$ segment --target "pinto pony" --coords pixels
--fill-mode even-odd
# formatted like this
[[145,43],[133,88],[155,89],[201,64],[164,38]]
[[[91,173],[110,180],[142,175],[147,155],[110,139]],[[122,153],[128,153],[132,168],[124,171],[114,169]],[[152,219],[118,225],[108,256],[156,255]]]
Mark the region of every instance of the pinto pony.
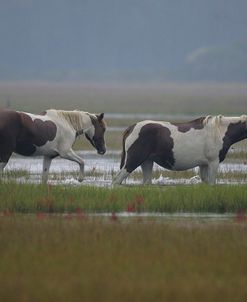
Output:
[[220,115],[218,116],[210,116],[202,117],[192,121],[183,123],[177,123],[158,121],[152,121],[148,120],[139,122],[129,127],[123,134],[123,147],[120,170],[113,181],[113,184],[121,184],[124,179],[140,165],[143,173],[143,184],[151,184],[152,171],[154,162],[167,169],[177,171],[181,171],[199,166],[200,177],[203,182],[210,184],[215,184],[219,163],[223,161],[231,145],[244,139],[247,138],[247,115],[243,115],[239,117],[225,117]]
[[72,146],[78,136],[84,134],[89,141],[97,150],[99,154],[104,154],[106,151],[104,137],[104,133],[106,129],[106,125],[104,121],[104,113],[98,115],[86,112],[74,110],[75,111],[67,111],[51,109],[39,115],[35,115],[30,113],[7,110],[0,110],[0,171],[2,171],[8,162],[10,157],[13,152],[26,156],[43,156],[43,167],[42,182],[47,183],[49,170],[52,159],[58,156],[78,163],[80,168],[79,181],[82,181],[84,176],[84,160],[73,151]]

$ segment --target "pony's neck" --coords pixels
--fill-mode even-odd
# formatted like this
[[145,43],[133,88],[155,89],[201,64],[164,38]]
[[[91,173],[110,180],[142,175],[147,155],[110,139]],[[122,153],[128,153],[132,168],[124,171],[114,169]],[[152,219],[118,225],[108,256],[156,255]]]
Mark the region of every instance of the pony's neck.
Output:
[[222,136],[223,145],[221,151],[220,149],[219,155],[220,163],[224,160],[226,155],[228,151],[231,146],[232,145],[246,138],[247,138],[246,122],[246,118],[240,118],[242,117],[234,118],[235,117],[231,118],[222,117],[221,120],[220,125]]
[[240,117],[222,117],[221,121],[221,125],[223,128],[223,140],[225,140],[229,146],[230,147],[231,145],[236,143],[246,138],[247,138],[246,120]]
[[93,126],[90,116],[90,113],[81,111],[65,111],[61,110],[57,112],[59,113],[58,114],[67,121],[70,126],[76,131],[77,135],[79,135]]

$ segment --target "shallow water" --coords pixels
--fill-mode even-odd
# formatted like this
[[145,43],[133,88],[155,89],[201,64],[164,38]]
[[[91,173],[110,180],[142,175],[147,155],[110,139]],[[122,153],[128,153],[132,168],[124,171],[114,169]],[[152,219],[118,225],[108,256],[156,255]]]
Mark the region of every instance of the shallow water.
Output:
[[[85,216],[89,218],[97,218],[116,221],[119,220],[129,223],[135,221],[139,223],[142,222],[146,223],[147,222],[154,222],[158,223],[175,222],[175,223],[182,222],[180,223],[186,222],[187,227],[193,226],[187,222],[200,223],[206,223],[206,225],[209,223],[220,223],[245,222],[245,220],[241,221],[236,214],[230,213],[221,213],[223,214],[215,213],[188,213],[190,212],[184,213],[178,212],[172,213],[150,212],[123,212],[111,213],[105,212],[103,213],[84,213]],[[74,213],[70,214],[64,213],[61,214],[57,213],[55,214],[45,214],[48,216],[53,215],[66,218],[70,215],[70,218],[78,218],[78,214]]]
[[147,222],[156,223],[174,223],[178,226],[186,227],[188,228],[201,226],[207,226],[211,224],[217,224],[240,223],[244,224],[246,221],[245,217],[242,219],[235,214],[229,213],[220,214],[212,213],[156,213],[148,212],[138,213],[121,212],[117,213],[99,213],[89,214],[89,217],[97,217],[110,220],[111,221],[119,221],[129,223],[133,222],[142,223],[149,223]]
[[[89,185],[104,186],[111,186],[112,175],[116,173],[119,169],[120,159],[120,151],[110,151],[104,156],[97,155],[95,151],[85,151],[81,152],[77,152],[85,159],[85,172],[95,172],[95,176],[87,176],[83,182],[84,183],[80,183],[71,175],[67,175],[70,173],[78,172],[78,164],[71,161],[60,158],[53,159],[50,169],[50,173],[49,182],[53,184]],[[30,174],[30,178],[20,177],[19,182],[33,182],[35,183],[40,181],[42,170],[42,157],[30,158],[13,155],[5,169],[8,171],[26,171]],[[201,182],[199,176],[195,176],[191,178],[177,178],[177,179],[161,176],[156,179],[153,179],[153,183],[157,185],[195,184],[200,183]],[[247,173],[247,165],[245,164],[222,163],[219,168],[219,172],[235,172]],[[224,180],[218,180],[218,183],[228,183],[233,184],[246,183],[247,181],[243,180],[242,181]],[[125,184],[140,184],[141,180],[133,180],[130,175]],[[163,169],[157,165],[154,165],[154,170],[158,171],[162,171]],[[97,176],[97,172],[101,172],[101,175]],[[62,174],[61,178],[56,174]],[[57,175],[53,178],[53,173]],[[195,172],[199,171],[196,167]]]

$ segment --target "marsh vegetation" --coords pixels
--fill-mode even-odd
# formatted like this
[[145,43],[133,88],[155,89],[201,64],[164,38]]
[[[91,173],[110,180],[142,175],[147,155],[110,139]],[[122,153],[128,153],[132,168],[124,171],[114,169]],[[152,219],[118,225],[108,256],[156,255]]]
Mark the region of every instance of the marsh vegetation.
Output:
[[[240,170],[220,171],[218,179],[225,184],[210,186],[200,184],[140,186],[141,174],[137,170],[132,176],[133,183],[116,188],[91,186],[97,179],[110,180],[115,170],[101,171],[94,166],[86,171],[86,179],[92,179],[91,185],[65,184],[64,180],[78,176],[76,171],[53,172],[48,187],[32,182],[33,176],[27,168],[11,169],[2,176],[0,183],[0,301],[166,301],[246,301],[247,295],[246,287],[247,253],[246,225],[247,196],[246,173],[247,146],[246,142],[240,142],[229,153],[225,163],[242,165]],[[138,85],[105,85],[43,84],[15,84],[5,83],[0,85],[0,104],[2,108],[7,104],[14,109],[37,113],[51,107],[61,109],[79,109],[91,112],[105,112],[109,130],[106,135],[107,149],[117,151],[114,156],[119,161],[121,145],[121,133],[125,127],[143,118],[143,114],[151,114],[152,119],[183,120],[209,114],[239,115],[245,113],[247,90],[244,84],[203,84],[180,85],[176,84]],[[144,213],[154,214],[161,213],[207,213],[230,214],[229,218],[221,220],[193,219],[189,218],[145,217]],[[196,171],[173,172],[162,169],[154,171],[154,178],[189,179],[196,176]],[[87,142],[79,139],[74,146],[76,150],[92,150]],[[127,217],[121,219],[121,213],[125,213]],[[56,181],[59,185],[52,185],[52,181]],[[97,216],[96,213],[108,215]]]
[[51,217],[23,215],[25,216],[8,216],[0,217],[0,240],[1,244],[0,253],[0,301],[83,301],[166,301],[216,301],[220,300],[229,301],[245,301],[247,296],[246,284],[247,254],[246,223],[222,222],[202,223],[198,221],[156,221],[152,219],[134,220],[130,223],[113,219],[91,218]]

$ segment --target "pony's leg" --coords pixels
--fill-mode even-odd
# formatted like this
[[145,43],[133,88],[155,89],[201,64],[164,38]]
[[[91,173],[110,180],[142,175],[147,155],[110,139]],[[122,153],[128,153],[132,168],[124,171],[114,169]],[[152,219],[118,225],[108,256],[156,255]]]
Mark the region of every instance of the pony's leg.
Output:
[[7,162],[0,162],[0,173],[3,173],[4,169],[7,164]]
[[147,160],[141,164],[141,166],[143,174],[143,184],[151,184],[152,182],[152,177],[153,161],[151,160]]
[[[8,149],[6,147],[5,147],[6,148],[5,150],[5,152],[2,154],[0,154],[0,173],[3,173],[4,169],[8,162],[12,154],[12,151],[10,146]],[[7,151],[6,153],[6,150],[7,149]]]
[[219,161],[217,160],[210,162],[208,166],[208,179],[207,183],[213,185],[216,183],[216,178],[219,165]]
[[202,181],[202,182],[206,182],[207,184],[208,180],[208,166],[204,165],[203,165],[199,167],[199,171],[200,177]]
[[216,183],[217,169],[218,171],[219,162],[218,160],[210,162],[206,167],[206,165],[200,166],[200,176],[203,182],[207,183],[208,184],[212,184],[212,185]]
[[42,179],[42,183],[46,184],[48,180],[48,176],[51,163],[52,159],[51,157],[45,156],[44,155],[43,162],[43,168]]
[[123,180],[127,178],[129,174],[133,172],[136,168],[143,164],[147,159],[149,155],[144,152],[141,154],[140,154],[137,152],[133,152],[131,155],[127,154],[127,158],[125,164],[117,174],[112,183],[114,185],[121,184]]
[[115,185],[120,185],[124,179],[126,179],[130,173],[128,172],[127,171],[125,168],[122,168],[117,174],[113,180],[112,184]]
[[80,168],[80,171],[78,181],[83,181],[84,177],[84,160],[71,149],[70,149],[67,153],[63,152],[59,154],[62,158],[70,160],[78,163]]

